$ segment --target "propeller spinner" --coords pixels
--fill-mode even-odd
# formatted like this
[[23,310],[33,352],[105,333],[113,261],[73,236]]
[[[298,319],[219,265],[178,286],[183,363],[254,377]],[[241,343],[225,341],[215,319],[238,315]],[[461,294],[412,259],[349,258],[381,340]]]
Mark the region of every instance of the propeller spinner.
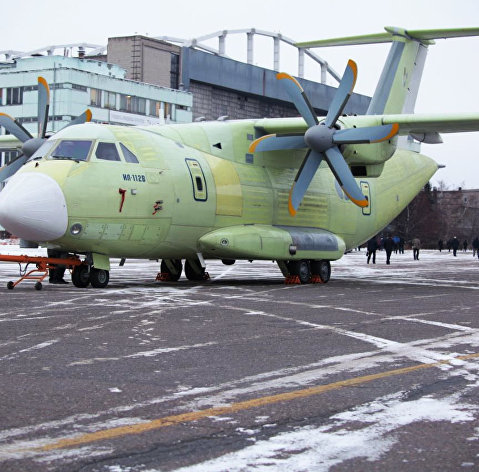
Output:
[[344,109],[353,91],[357,76],[357,66],[354,61],[349,60],[339,86],[329,108],[325,121],[320,123],[304,91],[298,81],[293,77],[285,73],[277,73],[277,79],[281,80],[295,106],[308,125],[308,129],[305,134],[273,134],[261,137],[253,142],[250,147],[250,152],[309,148],[304,160],[297,174],[289,195],[289,213],[294,216],[319,166],[324,158],[339,184],[352,202],[361,207],[365,207],[369,204],[367,199],[362,193],[351,171],[338,146],[342,144],[352,144],[375,143],[388,140],[397,134],[400,127],[396,124],[338,130],[335,126],[337,121]]
[[[0,169],[0,182],[1,182],[12,176],[19,168],[23,166],[26,162],[40,147],[46,139],[46,132],[48,120],[50,97],[50,91],[47,81],[42,77],[38,77],[38,134],[36,138],[16,120],[8,114],[0,113],[0,125],[22,142],[22,152],[16,159]],[[91,120],[91,111],[87,109],[84,113],[66,125],[66,127],[87,122]]]

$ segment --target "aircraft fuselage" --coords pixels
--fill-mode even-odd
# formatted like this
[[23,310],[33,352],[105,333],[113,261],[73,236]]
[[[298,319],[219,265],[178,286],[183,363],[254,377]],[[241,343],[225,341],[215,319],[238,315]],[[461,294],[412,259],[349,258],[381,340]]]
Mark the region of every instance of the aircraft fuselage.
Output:
[[[56,143],[41,157],[26,164],[12,179],[42,173],[55,181],[64,197],[66,216],[63,234],[53,237],[35,237],[35,227],[17,236],[40,241],[49,246],[76,253],[92,253],[112,257],[166,259],[194,258],[200,252],[204,258],[289,260],[294,259],[339,259],[346,250],[357,246],[382,229],[402,211],[437,170],[436,163],[423,155],[399,149],[386,163],[380,177],[358,177],[357,181],[369,201],[369,207],[359,208],[350,201],[341,189],[327,166],[320,166],[295,217],[288,212],[288,196],[292,183],[306,151],[282,151],[248,154],[248,148],[255,135],[255,121],[238,121],[155,127],[147,129],[88,124],[70,127],[56,134],[53,141],[92,141],[85,160],[70,158],[53,158]],[[56,207],[40,203],[38,208],[19,208],[14,212],[28,216],[31,211],[39,218],[55,221],[60,212]],[[121,160],[108,160],[98,157],[101,143],[114,144]],[[126,148],[137,157],[138,162],[127,162]]]

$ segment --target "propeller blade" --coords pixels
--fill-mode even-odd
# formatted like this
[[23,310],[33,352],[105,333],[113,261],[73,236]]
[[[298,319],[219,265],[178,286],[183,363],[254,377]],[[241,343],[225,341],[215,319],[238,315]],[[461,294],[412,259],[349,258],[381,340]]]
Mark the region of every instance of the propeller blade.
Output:
[[0,113],[0,126],[2,126],[11,134],[18,138],[21,142],[25,142],[33,137],[19,122],[9,115],[4,113]]
[[291,149],[301,149],[307,147],[307,146],[304,140],[304,134],[270,134],[259,138],[252,142],[249,148],[249,153],[269,151]]
[[312,106],[298,81],[293,77],[286,73],[278,73],[275,77],[279,80],[281,80],[287,92],[301,116],[302,116],[310,128],[311,127],[317,125],[319,122]]
[[395,136],[399,130],[399,125],[395,122],[394,124],[360,128],[353,128],[340,130],[334,133],[333,138],[333,142],[336,144],[349,144],[376,143],[388,140]]
[[0,182],[2,182],[16,173],[18,169],[23,166],[28,159],[28,156],[22,154],[13,161],[6,165],[1,168],[0,169]]
[[38,77],[38,137],[45,138],[46,130],[48,122],[49,105],[50,99],[50,92],[48,84],[46,80],[42,77]]
[[310,150],[307,154],[297,174],[289,195],[289,200],[288,205],[289,213],[293,216],[295,216],[301,202],[320,164],[323,159],[322,154],[312,150]]
[[325,122],[325,125],[330,128],[334,126],[338,118],[341,114],[354,88],[357,77],[357,65],[353,60],[349,60],[339,86],[331,103],[328,112]]
[[65,129],[65,128],[73,125],[82,124],[86,122],[90,122],[92,117],[92,113],[88,108],[86,111],[70,122],[65,126],[61,129]]
[[369,203],[366,197],[362,193],[352,174],[352,173],[344,158],[336,145],[325,150],[326,159],[332,172],[335,175],[336,179],[343,190],[353,203],[361,207],[367,207]]

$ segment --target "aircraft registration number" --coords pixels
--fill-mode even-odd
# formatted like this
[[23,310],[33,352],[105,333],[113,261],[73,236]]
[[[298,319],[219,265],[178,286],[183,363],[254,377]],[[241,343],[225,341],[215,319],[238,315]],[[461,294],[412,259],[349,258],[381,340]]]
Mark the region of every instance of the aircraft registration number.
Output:
[[142,182],[146,182],[146,178],[145,175],[139,174],[123,174],[123,180],[125,181]]

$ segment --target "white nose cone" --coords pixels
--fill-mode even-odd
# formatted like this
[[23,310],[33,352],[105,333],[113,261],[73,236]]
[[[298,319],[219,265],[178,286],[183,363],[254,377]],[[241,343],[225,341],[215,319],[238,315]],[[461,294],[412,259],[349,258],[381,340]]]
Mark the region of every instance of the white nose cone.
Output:
[[13,176],[0,193],[0,224],[8,231],[19,238],[31,241],[49,241],[57,239],[65,234],[68,221],[67,207],[64,195],[60,187],[54,179],[45,174],[24,172]]

